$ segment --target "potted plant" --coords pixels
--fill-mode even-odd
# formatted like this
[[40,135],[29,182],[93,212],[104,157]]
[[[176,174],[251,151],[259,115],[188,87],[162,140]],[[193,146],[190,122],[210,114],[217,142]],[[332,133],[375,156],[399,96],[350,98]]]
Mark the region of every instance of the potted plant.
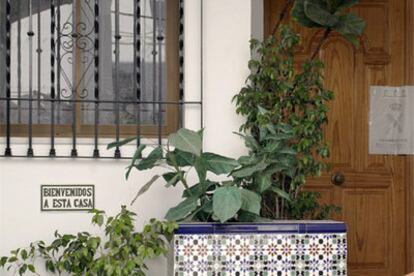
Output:
[[[236,160],[216,154],[202,151],[202,131],[196,132],[181,128],[177,133],[170,135],[166,148],[156,148],[146,158],[142,158],[143,145],[138,149],[126,175],[130,175],[131,169],[146,170],[158,166],[167,167],[170,171],[154,176],[138,193],[137,197],[144,192],[159,178],[163,178],[168,186],[184,185],[183,200],[168,211],[166,218],[181,222],[174,238],[174,257],[173,274],[178,275],[192,275],[197,272],[214,273],[238,272],[291,273],[304,273],[346,275],[346,225],[340,222],[304,221],[279,221],[305,219],[325,219],[338,207],[318,204],[318,193],[301,191],[308,177],[320,175],[329,166],[322,160],[329,156],[329,148],[323,137],[323,128],[327,121],[328,103],[333,97],[333,92],[325,88],[323,82],[323,64],[317,57],[323,44],[333,31],[342,35],[357,47],[365,26],[364,21],[355,15],[347,13],[347,9],[358,2],[354,0],[288,0],[271,36],[263,41],[251,40],[251,48],[254,53],[248,65],[251,71],[246,84],[234,98],[238,113],[247,118],[239,132],[250,152]],[[300,44],[300,36],[281,23],[292,5],[291,15],[296,21],[309,28],[320,28],[323,34],[317,48],[310,58],[301,64],[300,70],[295,62],[296,49]],[[190,170],[195,170],[198,178],[192,182],[187,176]],[[221,181],[214,181],[209,177],[211,173],[224,176]]]

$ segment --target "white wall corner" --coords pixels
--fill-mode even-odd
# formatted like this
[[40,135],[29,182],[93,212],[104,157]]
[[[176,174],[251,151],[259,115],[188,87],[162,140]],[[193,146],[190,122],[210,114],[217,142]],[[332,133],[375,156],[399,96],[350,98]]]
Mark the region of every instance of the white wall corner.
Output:
[[251,22],[252,38],[255,38],[261,40],[264,38],[264,0],[251,0]]
[[206,151],[212,151],[229,156],[237,157],[246,150],[242,140],[233,133],[238,130],[243,121],[242,117],[238,116],[235,111],[236,107],[232,99],[242,88],[249,73],[248,64],[250,57],[249,41],[252,36],[252,5],[251,0],[206,0],[204,4],[204,63],[203,67],[204,75],[204,90],[205,144]]

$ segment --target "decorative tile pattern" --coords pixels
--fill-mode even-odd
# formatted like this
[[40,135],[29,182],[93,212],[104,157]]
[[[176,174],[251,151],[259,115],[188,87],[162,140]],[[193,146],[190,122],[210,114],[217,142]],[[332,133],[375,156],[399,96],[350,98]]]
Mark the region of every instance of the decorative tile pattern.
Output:
[[179,276],[248,276],[252,275],[265,276],[286,276],[347,275],[346,264],[347,250],[346,233],[304,234],[290,234],[195,234],[191,235],[179,234],[174,237],[174,275]]

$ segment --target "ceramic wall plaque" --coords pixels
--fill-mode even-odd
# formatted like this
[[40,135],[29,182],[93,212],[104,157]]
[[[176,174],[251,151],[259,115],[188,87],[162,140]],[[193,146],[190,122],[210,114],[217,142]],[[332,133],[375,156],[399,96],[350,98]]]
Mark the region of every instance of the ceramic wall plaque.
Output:
[[41,185],[41,211],[89,211],[95,208],[95,189],[94,185]]

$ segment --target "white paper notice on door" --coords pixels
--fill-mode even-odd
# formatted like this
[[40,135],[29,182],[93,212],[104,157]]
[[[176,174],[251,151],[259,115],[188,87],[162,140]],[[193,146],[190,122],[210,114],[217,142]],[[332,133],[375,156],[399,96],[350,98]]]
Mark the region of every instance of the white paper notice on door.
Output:
[[370,91],[369,137],[369,154],[414,154],[414,143],[413,139],[414,129],[414,86],[393,87],[387,86],[371,86]]

